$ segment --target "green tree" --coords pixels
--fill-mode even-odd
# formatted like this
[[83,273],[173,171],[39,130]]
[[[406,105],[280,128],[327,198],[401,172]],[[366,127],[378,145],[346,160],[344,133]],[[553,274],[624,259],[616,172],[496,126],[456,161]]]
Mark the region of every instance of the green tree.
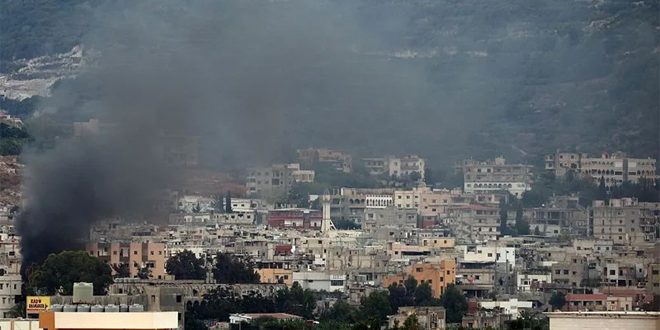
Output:
[[404,286],[407,292],[410,294],[414,293],[417,288],[418,284],[417,280],[412,276],[408,276],[404,282]]
[[275,306],[276,310],[302,316],[308,319],[313,318],[313,314],[316,304],[317,299],[314,293],[308,289],[303,289],[298,282],[294,282],[291,288],[279,291],[276,298]]
[[221,253],[221,252],[216,255],[215,266],[213,269],[213,276],[218,283],[228,284],[245,283],[259,283],[260,279],[259,275],[255,272],[253,263],[248,259],[242,260],[233,255],[226,253]]
[[414,293],[415,305],[418,306],[431,306],[436,305],[439,303],[434,299],[431,286],[428,282],[423,282],[417,287]]
[[402,306],[410,306],[414,305],[413,298],[407,291],[404,285],[393,284],[388,287],[389,294],[388,296],[392,310],[395,311]]
[[386,320],[387,316],[392,314],[392,309],[389,301],[388,292],[386,291],[374,291],[369,296],[362,298],[360,308],[360,313],[363,321],[368,321],[372,317],[379,322]]
[[417,316],[414,314],[412,314],[405,320],[402,329],[405,330],[417,330],[421,329]]
[[553,310],[558,310],[562,308],[565,304],[566,303],[565,294],[562,292],[554,291],[549,301],[550,305],[553,306]]
[[467,300],[458,287],[453,284],[449,284],[440,299],[440,305],[446,309],[447,321],[449,323],[460,323],[468,307]]
[[202,280],[206,278],[206,271],[204,267],[204,260],[197,258],[193,251],[185,250],[168,259],[165,266],[167,273],[174,276],[176,280]]
[[324,312],[321,316],[321,321],[335,321],[343,323],[352,323],[356,315],[357,309],[344,300],[340,300],[336,301],[330,309]]
[[125,263],[121,263],[117,264],[112,264],[111,267],[115,273],[113,278],[126,278],[130,277],[130,273],[129,264]]
[[529,235],[530,233],[530,227],[528,222],[524,219],[523,214],[523,209],[521,205],[520,204],[516,210],[516,222],[515,226],[516,232],[519,235]]
[[95,295],[104,295],[109,284],[112,283],[111,268],[106,263],[95,257],[93,257],[84,251],[64,251],[57,254],[50,254],[42,264],[34,266],[28,273],[27,291],[31,294],[53,295],[58,292],[63,295],[71,295],[73,292],[73,286],[74,282],[88,282],[93,283],[94,291]]

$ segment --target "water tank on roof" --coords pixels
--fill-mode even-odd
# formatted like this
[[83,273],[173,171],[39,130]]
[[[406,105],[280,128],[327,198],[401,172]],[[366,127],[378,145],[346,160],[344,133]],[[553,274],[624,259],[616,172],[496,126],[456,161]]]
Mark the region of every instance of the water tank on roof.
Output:
[[76,312],[76,309],[77,311],[76,305],[73,305],[67,304],[63,306],[63,312]]
[[139,304],[133,304],[129,306],[129,312],[143,312],[144,310],[144,306]]
[[104,306],[100,305],[94,305],[90,307],[90,312],[104,312]]
[[129,309],[128,305],[124,304],[120,304],[119,309],[120,312],[128,312],[129,310]]
[[60,304],[53,304],[52,306],[51,304],[50,310],[54,312],[62,312],[64,306]]
[[120,310],[119,306],[112,304],[110,304],[105,306],[105,312],[119,312]]
[[77,305],[77,312],[90,312],[90,306],[86,304],[79,304],[81,305]]
[[86,303],[93,303],[93,284],[84,282],[76,282],[73,286],[73,298],[72,302],[75,304]]

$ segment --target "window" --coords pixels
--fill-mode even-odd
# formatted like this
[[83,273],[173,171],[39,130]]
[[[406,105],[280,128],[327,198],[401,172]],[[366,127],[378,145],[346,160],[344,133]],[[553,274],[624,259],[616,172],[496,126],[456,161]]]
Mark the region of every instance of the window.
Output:
[[182,301],[182,296],[180,295],[176,295],[176,301],[177,303],[181,303]]
[[342,286],[344,285],[344,281],[342,280],[331,280],[330,283],[331,286]]

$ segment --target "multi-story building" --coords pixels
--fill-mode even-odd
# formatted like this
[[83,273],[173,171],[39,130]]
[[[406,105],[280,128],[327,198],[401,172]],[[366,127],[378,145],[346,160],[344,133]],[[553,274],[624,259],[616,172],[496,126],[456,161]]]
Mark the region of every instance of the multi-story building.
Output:
[[333,220],[338,220],[342,219],[349,220],[362,225],[367,210],[371,211],[377,209],[386,209],[394,205],[393,196],[392,196],[394,189],[388,188],[376,188],[372,189],[366,188],[341,188],[339,191],[331,196],[330,211],[330,215]]
[[654,180],[657,178],[656,173],[656,160],[651,158],[635,158],[629,157],[622,153],[616,153],[612,154],[604,153],[599,157],[590,157],[586,154],[570,153],[562,153],[559,152],[545,156],[545,169],[553,172],[558,176],[563,176],[569,171],[598,180],[603,179],[606,186],[611,186],[618,185],[625,182],[637,183],[644,179]]
[[486,192],[507,191],[518,198],[522,198],[523,193],[531,189],[532,179],[531,166],[520,164],[506,164],[505,159],[499,156],[493,160],[483,161],[465,160],[459,167],[462,169],[464,177],[464,191],[469,193],[482,192]]
[[307,149],[301,149],[297,150],[299,163],[305,168],[313,168],[318,164],[327,164],[338,171],[349,173],[352,171],[352,155],[342,151],[323,148],[309,148]]
[[406,320],[413,315],[417,318],[418,325],[417,329],[422,330],[442,330],[446,329],[445,315],[446,313],[444,307],[437,307],[408,306],[404,307],[399,307],[395,315],[388,316],[388,329],[398,329],[402,328]]
[[636,198],[624,198],[620,199],[612,199],[608,201],[593,201],[593,235],[600,239],[613,241],[616,244],[636,244],[644,242],[654,242],[658,239],[660,231],[660,203],[639,203]]
[[449,226],[453,228],[455,235],[459,241],[466,242],[478,242],[492,240],[496,240],[500,233],[500,220],[498,208],[485,206],[477,204],[454,207],[450,208],[447,220]]
[[22,292],[21,288],[22,286],[22,280],[20,274],[5,274],[0,277],[0,315],[3,318],[7,318],[14,317],[11,312],[12,310],[18,302],[17,299],[21,296]]
[[364,212],[364,218],[362,222],[362,229],[366,230],[370,230],[385,226],[398,227],[406,227],[413,228],[417,227],[417,212],[413,209],[402,209],[391,206],[386,208],[367,208]]
[[297,162],[290,164],[274,164],[270,167],[262,168],[255,168],[250,170],[246,181],[247,195],[261,195],[268,196],[287,193],[295,183],[307,183],[314,182],[315,174],[314,170],[302,170]]
[[291,208],[289,209],[282,209],[270,210],[268,213],[268,225],[275,228],[321,229],[322,212],[318,210],[297,208]]
[[383,286],[388,287],[391,285],[403,285],[404,281],[409,277],[412,277],[416,279],[418,283],[427,283],[431,286],[434,297],[439,298],[447,287],[447,285],[455,283],[456,271],[456,264],[454,260],[442,260],[438,263],[421,262],[412,264],[404,273],[388,276],[383,279]]
[[565,259],[562,261],[554,263],[551,267],[552,275],[552,282],[556,284],[567,285],[574,287],[582,287],[587,276],[587,271],[588,264],[586,258],[576,255],[567,255]]
[[423,180],[425,173],[426,161],[422,158],[416,155],[408,155],[400,157],[391,156],[371,158],[363,158],[362,160],[364,165],[371,175],[386,175],[397,178],[408,177],[414,173],[418,173]]
[[293,272],[292,277],[292,283],[298,283],[303,289],[307,289],[319,291],[336,292],[334,291],[344,292],[345,290],[346,274],[312,271],[299,271],[297,272]]
[[103,243],[88,243],[86,249],[90,256],[97,257],[111,266],[114,273],[123,265],[128,266],[128,276],[135,278],[145,273],[149,278],[158,279],[164,279],[166,275],[165,267],[166,259],[166,247],[165,243],[146,242],[121,242]]

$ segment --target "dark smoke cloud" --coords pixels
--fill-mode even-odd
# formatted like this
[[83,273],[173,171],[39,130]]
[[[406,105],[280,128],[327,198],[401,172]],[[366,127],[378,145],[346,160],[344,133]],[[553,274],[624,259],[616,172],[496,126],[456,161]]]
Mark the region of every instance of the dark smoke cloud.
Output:
[[[56,116],[79,120],[97,118],[106,125],[101,134],[61,141],[51,150],[26,155],[28,171],[25,183],[26,204],[18,220],[24,264],[40,261],[50,253],[80,246],[94,222],[107,217],[144,217],[154,194],[177,180],[179,171],[167,166],[155,154],[162,133],[199,136],[204,164],[233,168],[283,159],[283,150],[312,144],[384,150],[405,130],[403,119],[417,116],[416,112],[428,91],[421,68],[396,64],[386,55],[385,37],[367,30],[351,6],[322,1],[206,1],[184,2],[177,1],[125,2],[119,1],[99,8],[93,29],[86,36],[84,45],[100,54],[91,69],[72,82],[59,87],[45,108]],[[391,16],[387,24],[390,30],[405,19]]]

